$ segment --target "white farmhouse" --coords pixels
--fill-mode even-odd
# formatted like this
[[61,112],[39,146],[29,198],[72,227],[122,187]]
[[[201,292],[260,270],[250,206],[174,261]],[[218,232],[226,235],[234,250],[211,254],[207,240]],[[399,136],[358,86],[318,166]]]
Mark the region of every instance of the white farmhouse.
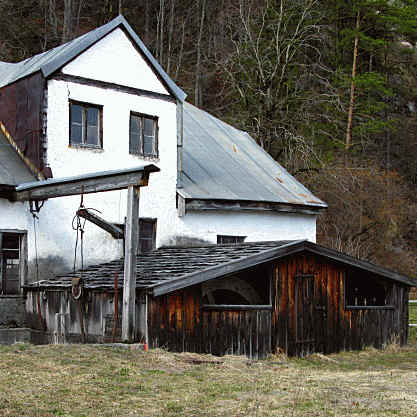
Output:
[[[30,203],[16,201],[16,186],[35,181],[80,176],[96,172],[117,171],[152,164],[161,169],[150,176],[149,185],[141,189],[139,214],[140,218],[139,245],[142,251],[166,245],[191,244],[195,242],[222,243],[306,239],[315,243],[317,216],[327,205],[313,195],[256,144],[250,136],[185,102],[185,94],[162,69],[123,17],[119,16],[111,22],[66,44],[18,63],[0,63],[0,218],[0,294],[17,293],[22,283],[46,278],[58,271],[72,270],[76,235],[71,222],[80,204],[79,195],[46,200],[34,219],[29,209]],[[113,260],[123,255],[123,239],[117,239],[97,225],[87,222],[85,226],[83,254],[85,264]],[[84,205],[109,223],[123,229],[126,213],[126,189],[82,196]]]

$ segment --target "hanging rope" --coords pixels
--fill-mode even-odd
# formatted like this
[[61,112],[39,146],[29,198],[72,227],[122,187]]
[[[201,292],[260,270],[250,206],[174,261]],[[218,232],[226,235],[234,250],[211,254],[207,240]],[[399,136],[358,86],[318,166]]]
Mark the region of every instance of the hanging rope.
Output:
[[40,221],[39,220],[39,218],[36,213],[40,211],[40,208],[44,205],[38,206],[40,205],[36,204],[36,208],[33,207],[33,203],[34,202],[30,201],[30,211],[33,217],[34,238],[35,248],[35,256],[36,276],[36,281],[39,281],[39,269],[38,258],[37,239],[37,235],[36,220]]

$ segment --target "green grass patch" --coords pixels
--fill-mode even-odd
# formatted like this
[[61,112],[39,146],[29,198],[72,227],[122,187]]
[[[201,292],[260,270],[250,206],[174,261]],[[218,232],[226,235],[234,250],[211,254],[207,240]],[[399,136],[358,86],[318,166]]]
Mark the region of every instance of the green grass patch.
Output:
[[[390,416],[409,417],[417,415],[417,371],[417,342],[403,348],[393,345],[384,350],[368,349],[361,352],[344,352],[327,356],[316,354],[302,359],[273,356],[263,361],[249,361],[246,357],[226,356],[220,362],[211,355],[181,354],[155,349],[147,353],[136,351],[90,345],[35,346],[30,345],[1,347],[0,388],[0,415],[5,417],[88,416],[204,416],[286,416]],[[190,361],[190,355],[202,361]]]
[[417,324],[417,303],[409,303],[409,323],[412,323]]

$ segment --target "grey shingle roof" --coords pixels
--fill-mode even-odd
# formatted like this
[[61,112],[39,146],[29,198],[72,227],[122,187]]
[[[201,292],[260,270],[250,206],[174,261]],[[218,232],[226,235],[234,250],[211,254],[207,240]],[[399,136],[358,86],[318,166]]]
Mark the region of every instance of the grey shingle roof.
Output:
[[[370,263],[304,240],[298,241],[279,241],[244,243],[233,245],[209,245],[197,247],[166,247],[141,255],[137,257],[137,276],[136,287],[153,289],[153,293],[157,296],[211,279],[238,272],[251,267],[303,251],[314,253],[330,260],[367,271],[373,274],[411,286],[417,286],[416,280]],[[26,288],[67,288],[71,287],[72,276],[82,277],[84,288],[113,290],[115,274],[117,271],[119,287],[123,288],[123,258],[111,262],[90,266],[81,271],[59,275],[53,280],[29,284]]]
[[69,62],[74,58],[112,31],[118,27],[124,29],[144,56],[149,63],[161,78],[170,92],[181,102],[185,99],[186,95],[172,80],[166,73],[159,64],[133,30],[123,16],[119,16],[110,22],[75,39],[67,43],[40,54],[34,56],[18,63],[10,63],[0,62],[0,87],[7,85],[36,72],[40,70],[45,78],[46,78]]
[[186,199],[212,200],[231,200],[250,201],[299,205],[315,208],[327,208],[326,204],[314,195],[292,176],[254,141],[247,133],[237,129],[188,103],[184,103],[184,128],[183,187],[177,191]]
[[8,141],[0,129],[0,185],[16,186],[18,184],[25,182],[35,181],[36,179]]
[[[137,279],[136,283],[138,288],[147,288],[194,273],[235,260],[239,260],[275,247],[289,243],[289,241],[281,241],[279,242],[262,242],[232,245],[210,245],[198,247],[167,247],[137,256]],[[117,270],[119,286],[123,287],[123,258],[111,262],[90,266],[81,271],[59,275],[53,280],[40,282],[40,287],[70,287],[73,276],[82,276],[85,288],[102,288],[113,289],[115,273]],[[39,286],[35,283],[30,286]]]

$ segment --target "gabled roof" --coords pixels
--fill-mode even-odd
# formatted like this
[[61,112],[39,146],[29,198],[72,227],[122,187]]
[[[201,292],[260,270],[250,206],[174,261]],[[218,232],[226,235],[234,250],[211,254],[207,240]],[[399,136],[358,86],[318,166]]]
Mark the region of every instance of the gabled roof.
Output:
[[[137,256],[137,273],[136,288],[146,288],[152,290],[154,297],[213,279],[239,272],[251,267],[304,251],[317,254],[331,260],[367,271],[384,278],[396,281],[409,286],[417,286],[416,280],[375,265],[369,262],[359,260],[344,254],[304,240],[297,241],[282,241],[243,243],[234,245],[209,245],[197,247],[167,247]],[[53,280],[39,282],[27,285],[27,288],[69,288],[72,284],[72,276],[82,276],[84,288],[113,290],[115,276],[117,272],[119,287],[123,288],[123,258],[111,262],[91,266],[81,271],[59,275]]]
[[13,188],[18,184],[25,182],[29,182],[37,180],[31,172],[25,163],[20,157],[16,151],[12,146],[1,129],[0,130],[0,186],[12,186]]
[[134,31],[123,16],[119,16],[110,22],[71,41],[43,53],[34,56],[18,63],[10,63],[0,62],[0,87],[7,85],[41,70],[44,77],[46,78],[64,66],[83,52],[115,29],[119,27],[125,31],[136,46],[170,92],[176,99],[182,102],[185,100],[186,95],[165,72]]
[[326,204],[314,195],[291,175],[253,140],[246,132],[239,130],[190,104],[184,102],[184,114],[183,118],[184,132],[183,169],[182,188],[178,188],[178,193],[186,199],[205,200],[228,200],[248,202],[262,202],[306,207],[314,209],[322,209],[327,208]]

